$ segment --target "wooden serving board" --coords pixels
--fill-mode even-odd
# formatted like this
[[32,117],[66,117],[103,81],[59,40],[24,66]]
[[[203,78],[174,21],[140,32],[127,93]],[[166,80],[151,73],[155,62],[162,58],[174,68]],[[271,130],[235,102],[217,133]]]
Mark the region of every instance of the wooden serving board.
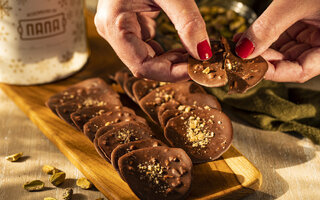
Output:
[[[84,69],[75,75],[64,80],[50,84],[35,86],[16,86],[0,84],[0,88],[14,101],[39,128],[59,149],[88,179],[92,181],[97,188],[109,199],[138,199],[109,163],[99,156],[90,140],[80,132],[77,131],[53,114],[44,104],[47,99],[52,95],[64,89],[70,85],[85,79],[98,76],[103,77],[114,72],[124,66],[107,43],[99,37],[93,23],[93,15],[88,12],[87,23],[89,43],[91,51],[91,55]],[[194,177],[190,196],[189,199],[215,199],[220,198],[237,199],[252,193],[260,187],[262,179],[261,174],[245,157],[232,146],[220,159],[213,162],[197,165],[194,166]]]

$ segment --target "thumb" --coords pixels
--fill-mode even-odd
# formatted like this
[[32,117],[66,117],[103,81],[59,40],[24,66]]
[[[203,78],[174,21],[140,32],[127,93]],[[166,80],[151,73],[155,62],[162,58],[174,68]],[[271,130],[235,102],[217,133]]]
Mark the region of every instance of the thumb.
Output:
[[212,55],[212,53],[208,36],[205,23],[194,0],[171,0],[167,1],[159,0],[154,0],[163,10],[168,16],[174,25],[185,48],[194,58],[198,59],[205,60],[209,59]]
[[270,47],[272,43],[276,41],[283,32],[296,22],[304,17],[307,9],[305,8],[306,6],[298,0],[274,0],[271,4],[264,12],[248,29],[241,37],[237,43],[235,50],[239,57],[244,58],[252,58],[256,57],[261,54]]

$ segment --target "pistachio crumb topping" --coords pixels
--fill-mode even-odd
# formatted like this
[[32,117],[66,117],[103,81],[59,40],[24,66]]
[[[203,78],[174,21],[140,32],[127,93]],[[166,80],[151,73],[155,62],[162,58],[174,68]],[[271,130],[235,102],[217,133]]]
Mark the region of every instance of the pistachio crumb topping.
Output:
[[159,82],[159,86],[163,86],[169,84],[168,82]]
[[174,91],[173,90],[169,91],[161,90],[156,90],[157,92],[156,91],[156,96],[155,100],[156,104],[161,104],[167,102],[172,99],[173,99],[174,93]]
[[210,68],[208,67],[207,67],[202,71],[202,73],[207,74],[211,73],[210,72]]
[[206,122],[198,117],[194,116],[190,116],[188,120],[185,121],[185,125],[187,126],[187,132],[186,136],[188,140],[188,141],[192,143],[192,147],[199,147],[204,148],[209,142],[209,138],[215,137],[214,136],[214,132],[210,132],[207,127],[206,124]]
[[187,113],[191,111],[191,107],[190,106],[180,105],[178,108],[179,111],[182,111]]
[[105,105],[105,102],[96,100],[94,100],[91,98],[87,98],[83,103],[84,106],[87,107],[94,105],[98,106],[102,106]]
[[225,59],[225,64],[230,71],[232,68],[233,68],[229,59]]
[[165,192],[166,189],[170,187],[169,186],[164,180],[164,176],[167,174],[166,167],[161,166],[160,163],[156,162],[143,162],[145,163],[141,163],[136,167],[138,167],[138,171],[144,175],[140,177],[141,180],[146,179],[151,182],[155,185],[157,185],[159,186],[155,188],[159,191],[156,192]]
[[127,143],[133,140],[139,140],[137,139],[139,138],[134,138],[134,139],[131,137],[134,133],[134,131],[133,130],[129,130],[124,128],[124,129],[119,130],[116,134],[116,136],[120,141],[120,143]]

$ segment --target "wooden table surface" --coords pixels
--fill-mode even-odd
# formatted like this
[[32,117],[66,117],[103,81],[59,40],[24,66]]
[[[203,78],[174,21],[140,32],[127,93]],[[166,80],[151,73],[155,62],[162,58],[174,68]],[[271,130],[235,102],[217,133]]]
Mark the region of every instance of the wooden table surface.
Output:
[[[83,190],[77,187],[75,183],[76,179],[83,176],[37,128],[0,89],[0,197],[1,200],[27,200],[42,199],[49,196],[61,199],[64,188],[69,187],[73,188],[75,195],[73,200],[94,200],[103,196],[99,191],[89,190]],[[263,183],[261,189],[255,193],[245,198],[245,200],[268,199],[290,200],[303,199],[320,199],[320,145],[315,145],[309,140],[305,138],[298,138],[285,133],[277,132],[264,131],[253,128],[245,124],[233,122],[235,136],[233,144],[239,150],[260,170],[263,176]],[[57,188],[51,185],[48,180],[48,176],[41,172],[41,167],[45,164],[53,165],[67,173],[67,180],[62,186]],[[28,192],[21,188],[24,182],[35,179],[44,180],[47,186],[46,190],[41,192]],[[318,77],[304,84],[289,84],[296,86],[320,90],[320,77]],[[21,161],[13,163],[6,161],[4,156],[19,152],[23,152],[25,156]]]

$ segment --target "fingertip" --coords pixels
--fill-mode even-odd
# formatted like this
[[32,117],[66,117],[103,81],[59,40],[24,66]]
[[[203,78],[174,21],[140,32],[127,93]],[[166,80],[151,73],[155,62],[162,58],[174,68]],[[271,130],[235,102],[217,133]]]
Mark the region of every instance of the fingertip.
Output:
[[235,50],[236,54],[240,57],[244,59],[249,58],[251,58],[248,56],[251,56],[255,49],[255,47],[252,41],[247,38],[248,37],[243,37],[237,42]]
[[208,39],[206,39],[197,44],[197,49],[198,55],[201,60],[207,60],[211,58],[212,56],[212,50]]

